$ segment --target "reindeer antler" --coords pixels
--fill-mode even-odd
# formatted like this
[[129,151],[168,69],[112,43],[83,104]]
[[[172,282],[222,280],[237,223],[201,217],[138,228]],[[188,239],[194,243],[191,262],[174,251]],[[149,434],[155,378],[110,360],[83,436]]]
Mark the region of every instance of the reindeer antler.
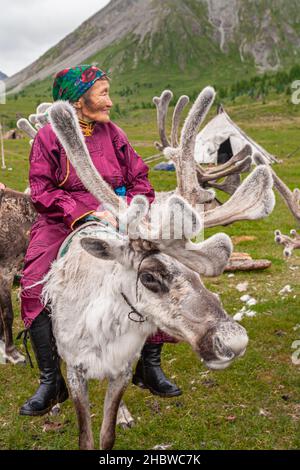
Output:
[[229,168],[233,165],[244,160],[248,157],[252,155],[252,149],[250,145],[246,144],[238,153],[231,157],[229,161],[224,164],[215,166],[216,167],[209,168],[208,167],[207,172],[211,174],[219,172]]
[[204,224],[206,228],[222,225],[226,225],[241,220],[254,220],[266,217],[271,213],[275,205],[275,197],[272,190],[273,182],[271,171],[269,167],[264,165],[256,168],[252,172],[244,181],[229,200],[221,206],[209,211],[204,212]]
[[[172,159],[176,165],[178,185],[177,192],[195,208],[199,204],[203,204],[212,193],[201,188],[198,183],[194,157],[194,146],[198,127],[204,119],[213,101],[215,94],[213,88],[207,87],[201,92],[189,113],[182,130],[180,143],[177,148],[166,148],[163,153]],[[257,167],[223,206],[208,211],[204,213],[205,228],[220,225],[226,225],[238,220],[252,220],[265,217],[271,213],[275,204],[275,198],[272,190],[273,182],[269,168],[264,166],[259,172]],[[235,156],[234,163],[239,172],[248,170],[252,159],[246,155],[252,152],[250,146],[245,146],[240,153]],[[208,176],[202,174],[202,183],[207,183],[210,179],[215,185],[215,179],[236,173],[229,168],[223,167],[223,171],[214,173]]]
[[[288,188],[284,182],[280,179],[273,169],[271,169],[272,176],[274,181],[274,185],[295,218],[299,223],[300,219],[300,190],[296,187],[293,192]],[[260,154],[256,153],[253,158],[257,165],[264,165],[265,161],[264,157]]]
[[[162,205],[158,207],[158,211],[155,212],[151,211],[151,223],[149,228],[142,224],[138,227],[141,239],[150,241],[152,249],[156,249],[171,256],[195,271],[206,276],[216,276],[222,273],[229,259],[232,252],[232,243],[229,237],[225,234],[221,233],[213,236],[203,242],[194,243],[190,240],[198,235],[203,228],[203,221],[200,216],[190,204],[179,196],[173,195]],[[152,226],[158,220],[160,221]]]
[[53,104],[49,110],[49,118],[52,128],[60,141],[66,152],[67,156],[71,163],[76,169],[77,174],[89,192],[94,195],[99,202],[105,202],[111,206],[110,210],[116,215],[120,208],[124,210],[127,206],[123,199],[118,197],[109,185],[103,179],[95,168],[85,143],[84,138],[74,108],[67,101],[58,101]]
[[[286,184],[280,179],[273,169],[270,169],[274,183],[274,185],[289,209],[295,218],[298,223],[300,220],[300,191],[297,187],[292,191],[288,188]],[[291,230],[290,234],[292,238],[288,236],[281,233],[280,230],[275,230],[275,242],[281,244],[285,247],[283,251],[284,256],[289,257],[292,253],[294,249],[300,248],[300,236],[295,230]],[[254,160],[257,165],[263,165],[265,161],[264,157],[260,154],[256,153],[254,156]]]
[[199,167],[197,173],[199,183],[202,185],[206,183],[220,179],[226,176],[228,176],[236,173],[240,174],[241,173],[248,172],[251,167],[252,159],[249,155],[249,157],[247,157],[243,160],[236,163],[231,167],[225,169],[215,173],[203,172],[201,171]]
[[[159,132],[162,143],[158,144],[160,149],[164,149],[164,154],[166,158],[174,161],[176,169],[178,193],[191,202],[193,206],[197,203],[202,203],[211,201],[215,194],[211,191],[205,191],[204,187],[214,187],[225,191],[232,195],[241,182],[240,178],[229,179],[223,183],[218,184],[216,180],[236,174],[241,175],[239,174],[250,171],[252,161],[250,157],[252,152],[251,146],[247,145],[226,164],[220,165],[215,168],[204,170],[200,164],[196,164],[194,160],[194,149],[197,129],[203,121],[214,99],[214,89],[212,95],[206,107],[204,95],[209,92],[209,87],[202,91],[202,98],[198,97],[199,102],[194,104],[183,127],[181,142],[178,144],[177,136],[179,124],[180,116],[184,107],[188,102],[188,96],[182,96],[179,100],[175,108],[173,116],[171,136],[172,147],[165,147],[169,142],[166,136],[165,127],[168,106],[173,95],[169,90],[165,90],[162,94],[160,98],[156,97],[153,100],[157,107],[157,111]],[[192,134],[187,136],[186,140],[184,139],[190,125],[192,130]],[[197,177],[198,185],[195,182],[195,173]],[[191,116],[193,116],[194,122],[191,124]]]
[[177,176],[177,192],[194,206],[208,202],[215,198],[214,190],[206,190],[200,187],[197,179],[196,164],[194,158],[194,152],[197,130],[205,118],[213,102],[215,95],[214,89],[210,87],[206,87],[200,94],[189,112],[182,129],[179,147],[168,147],[164,149],[164,154],[167,158],[171,158],[175,163]]
[[213,180],[214,181],[209,181],[209,187],[220,190],[228,194],[233,195],[234,193],[240,185],[241,183],[241,177],[239,173],[234,173],[228,176],[227,176],[223,182],[219,183]]
[[[186,200],[179,196],[172,196],[158,210],[160,218],[153,231],[154,220],[151,216],[149,232],[149,225],[145,220],[145,215],[148,210],[148,201],[142,196],[136,196],[128,209],[125,201],[117,196],[112,189],[102,178],[93,165],[82,134],[75,111],[68,102],[56,102],[49,110],[50,121],[53,129],[66,151],[67,155],[84,185],[98,200],[107,205],[117,217],[123,220],[127,219],[129,225],[128,236],[132,239],[134,234],[149,244],[150,249],[154,247],[176,258],[197,272],[207,275],[217,275],[222,272],[230,256],[232,248],[231,242],[228,236],[224,234],[219,234],[199,244],[194,244],[190,241],[199,231],[203,225],[199,215],[196,211]],[[231,223],[237,220],[248,219],[254,219],[268,215],[274,207],[275,198],[272,189],[272,178],[269,168],[262,166],[256,168],[243,183],[229,201],[221,207],[204,214],[204,226],[209,227],[217,225]],[[185,125],[186,133],[182,133],[179,149],[183,149],[191,155],[191,144],[187,139],[188,134],[192,138],[196,131],[196,120],[200,121],[203,117],[212,97],[211,90],[207,90],[196,102],[196,108]],[[164,236],[167,219],[171,220],[168,237]]]
[[[47,113],[46,112],[50,107],[53,103],[42,103],[37,106],[36,113],[30,115],[28,119],[22,118],[17,121],[17,127],[21,130],[25,132],[31,139],[34,139],[37,133],[37,131],[49,122]],[[29,143],[32,144],[32,141]]]
[[[223,184],[217,184],[215,180],[235,174],[239,174],[250,171],[252,160],[246,158],[252,154],[252,150],[250,145],[246,145],[242,150],[223,165],[218,165],[217,167],[204,170],[204,168],[198,163],[196,163],[196,169],[198,176],[198,181],[201,187],[209,187],[221,189],[232,195],[240,183],[240,178],[229,179]],[[170,146],[166,133],[166,120],[168,107],[173,95],[170,90],[164,90],[160,97],[154,97],[153,101],[157,109],[158,130],[160,135],[161,143],[155,141],[155,146],[161,151]],[[173,149],[179,147],[178,138],[178,132],[181,114],[184,108],[189,101],[188,96],[184,95],[179,98],[175,107],[172,120],[171,137],[171,146]],[[177,176],[177,183],[181,195],[183,190],[181,182],[182,178],[181,170],[177,157],[177,166],[175,161]],[[168,150],[165,154],[166,159],[176,159],[176,152]],[[160,156],[159,154],[152,159],[155,159]],[[180,154],[179,159],[181,159],[183,154]]]
[[[94,166],[87,150],[75,111],[68,102],[57,102],[50,108],[49,113],[50,122],[54,131],[66,151],[67,155],[84,185],[98,200],[110,206],[111,210],[118,216],[117,210],[121,209],[123,222],[126,218],[128,225],[128,235],[130,239],[138,237],[149,243],[149,249],[153,247],[173,256],[197,272],[207,275],[217,275],[222,272],[231,254],[232,245],[228,236],[224,234],[219,234],[202,243],[196,244],[190,243],[190,238],[198,234],[203,224],[198,214],[185,200],[178,196],[172,196],[158,210],[160,222],[154,228],[145,221],[145,216],[148,210],[148,202],[144,196],[134,196],[129,209],[123,200],[118,197],[97,171]],[[170,220],[169,237],[163,237],[166,229],[166,220]],[[153,224],[154,220],[149,222]]]
[[169,104],[173,97],[173,93],[169,90],[162,91],[161,97],[153,97],[153,102],[156,106],[157,110],[157,119],[159,134],[162,143],[156,142],[155,143],[156,148],[161,151],[166,147],[170,146],[169,140],[166,135],[166,122],[167,112]]
[[278,230],[275,231],[275,242],[279,244],[284,245],[284,248],[283,253],[285,257],[289,257],[291,256],[294,249],[300,249],[300,234],[298,234],[294,229],[290,231],[291,238],[290,236],[284,235]]
[[17,121],[17,127],[21,130],[25,132],[31,139],[34,139],[37,133],[37,131],[31,124],[28,120],[29,119],[22,118]]
[[160,97],[154,97],[152,102],[156,105],[157,111],[157,120],[159,135],[162,143],[156,142],[155,143],[156,148],[162,152],[165,148],[170,146],[174,147],[178,146],[178,131],[180,122],[180,118],[183,110],[189,101],[189,96],[183,95],[179,98],[174,110],[172,118],[171,139],[171,145],[166,134],[166,121],[168,110],[169,104],[173,97],[172,91],[168,90],[164,90]]
[[[206,187],[210,187],[221,190],[231,195],[235,192],[241,183],[241,174],[250,171],[252,160],[250,157],[252,153],[251,146],[247,144],[242,150],[232,157],[229,161],[224,164],[204,170],[200,164],[197,164],[198,179],[200,184],[202,183]],[[221,183],[217,183],[217,179],[226,177],[225,181]]]
[[180,119],[183,111],[185,107],[189,102],[189,97],[185,95],[182,95],[178,100],[178,101],[174,109],[172,120],[171,139],[171,146],[173,147],[177,147],[178,145],[178,132],[180,123]]

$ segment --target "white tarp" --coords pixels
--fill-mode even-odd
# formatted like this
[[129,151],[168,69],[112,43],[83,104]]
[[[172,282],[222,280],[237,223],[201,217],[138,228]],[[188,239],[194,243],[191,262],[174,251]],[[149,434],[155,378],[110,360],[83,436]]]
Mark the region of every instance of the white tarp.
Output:
[[196,139],[195,154],[195,160],[199,163],[217,163],[219,146],[228,139],[230,139],[231,148],[234,156],[237,153],[247,144],[251,145],[252,149],[252,153],[259,152],[265,157],[268,163],[272,163],[277,161],[275,157],[269,153],[255,142],[240,129],[230,118],[223,108],[221,108],[220,112],[201,130]]

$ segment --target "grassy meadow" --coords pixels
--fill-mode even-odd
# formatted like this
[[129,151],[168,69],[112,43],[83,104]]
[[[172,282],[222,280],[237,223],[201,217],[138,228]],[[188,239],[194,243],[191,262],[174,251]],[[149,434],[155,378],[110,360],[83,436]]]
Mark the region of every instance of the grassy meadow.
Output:
[[[136,420],[135,428],[128,430],[118,429],[115,449],[150,449],[158,445],[168,445],[170,449],[300,449],[300,367],[292,363],[293,342],[300,339],[300,253],[295,252],[290,260],[283,259],[282,248],[274,243],[274,230],[278,228],[284,233],[298,226],[280,197],[276,195],[277,202],[274,212],[265,220],[253,222],[239,222],[229,227],[207,230],[206,236],[221,230],[234,237],[253,236],[255,240],[238,242],[234,250],[250,253],[254,258],[266,258],[272,261],[271,269],[260,272],[240,272],[229,278],[226,273],[218,278],[204,280],[211,290],[220,294],[225,308],[232,316],[243,306],[236,285],[247,280],[249,284],[247,292],[257,300],[256,316],[241,320],[251,338],[246,355],[226,370],[217,372],[207,371],[186,344],[166,345],[163,351],[163,369],[183,390],[183,396],[170,399],[159,398],[130,384],[125,396],[126,402]],[[70,400],[63,404],[60,415],[35,418],[18,416],[18,409],[35,390],[38,384],[38,368],[7,365],[0,365],[0,449],[77,449],[76,417]],[[276,171],[291,188],[300,187],[300,148],[293,156],[287,157],[300,146],[300,106],[292,105],[287,95],[273,95],[264,103],[241,98],[225,106],[232,119],[253,138],[283,162],[275,165]],[[155,109],[133,109],[123,115],[115,115],[114,119],[127,133],[136,150],[144,157],[157,153],[152,144],[157,138]],[[24,190],[27,185],[29,143],[25,139],[4,142],[7,170],[0,170],[0,180],[17,190]],[[90,396],[93,427],[96,444],[101,421],[105,384],[90,381]],[[157,172],[150,169],[150,178],[156,190],[167,190],[175,187],[175,173]],[[15,319],[14,334],[22,329],[19,313],[18,288],[14,292]],[[14,100],[12,98],[2,110],[7,119],[13,119]],[[22,109],[24,114],[32,112],[37,103],[28,99]],[[279,296],[279,291],[289,283],[293,292]]]

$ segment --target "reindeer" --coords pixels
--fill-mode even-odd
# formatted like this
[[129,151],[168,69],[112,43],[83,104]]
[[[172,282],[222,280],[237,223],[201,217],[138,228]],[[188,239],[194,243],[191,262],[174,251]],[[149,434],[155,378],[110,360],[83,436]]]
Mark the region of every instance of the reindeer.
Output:
[[[160,328],[188,343],[210,369],[223,369],[244,354],[248,341],[247,332],[225,312],[218,296],[208,291],[200,280],[200,275],[213,276],[221,274],[231,254],[232,245],[228,235],[219,233],[200,243],[190,241],[200,232],[201,222],[198,213],[192,206],[203,197],[202,190],[190,193],[189,202],[180,195],[174,195],[158,205],[156,215],[148,219],[148,202],[141,196],[136,196],[128,208],[98,174],[91,161],[73,108],[67,102],[57,102],[49,110],[50,122],[83,184],[98,200],[104,203],[127,229],[125,233],[110,232],[99,225],[82,227],[68,242],[68,251],[54,262],[44,281],[43,297],[52,312],[53,329],[59,353],[66,363],[68,381],[79,423],[79,445],[81,449],[92,449],[94,445],[90,417],[87,385],[90,378],[108,379],[100,437],[100,448],[109,450],[114,446],[116,418],[123,394],[130,379],[133,362],[137,359],[147,336]],[[204,214],[204,228],[247,218],[252,219],[267,216],[274,208],[271,174],[267,166],[254,169],[239,188],[239,196],[234,200]],[[192,154],[199,121],[211,103],[213,92],[208,87],[200,95],[187,118],[176,153],[187,151]],[[159,214],[160,223],[154,227],[151,223]],[[179,227],[181,231],[186,228],[183,235],[176,237]],[[177,193],[187,190],[183,183]],[[163,235],[169,231],[169,238]]]
[[[29,213],[28,208],[30,191],[28,187],[24,194],[7,189],[5,193],[5,204],[10,207],[10,211],[6,210],[3,201],[0,214],[0,220],[2,229],[1,236],[3,240],[8,232],[8,239],[12,238],[10,246],[12,253],[17,253],[20,260],[17,268],[15,264],[15,259],[7,256],[2,261],[0,268],[1,283],[0,300],[2,307],[2,327],[0,331],[5,339],[6,348],[5,353],[7,360],[13,363],[25,360],[20,356],[12,342],[12,328],[13,314],[11,298],[11,288],[14,277],[18,272],[21,265],[21,260],[25,255],[28,239],[29,229],[35,218],[35,210],[31,204]],[[178,185],[180,185],[184,175],[188,178],[187,190],[195,195],[198,203],[205,202],[205,208],[212,207],[208,205],[216,198],[213,190],[201,189],[202,183],[197,175],[193,155],[188,152],[183,154],[176,168]],[[31,145],[39,129],[49,122],[47,112],[52,103],[41,103],[37,108],[35,114],[31,114],[28,119],[22,118],[18,120],[17,127],[24,132],[31,138],[30,143]],[[161,98],[154,98],[158,111],[158,121],[164,123],[160,125],[160,134],[163,144],[160,149],[168,148],[169,142],[165,136],[164,125],[167,109],[165,103],[172,98],[172,93],[167,91],[162,94]],[[174,112],[171,144],[178,148],[178,131],[180,114],[189,100],[183,96],[179,101]],[[174,191],[168,192],[156,192],[156,200],[161,201],[172,195]],[[201,122],[205,117],[208,108],[203,106],[202,111]],[[22,231],[19,224],[25,220],[26,231]],[[21,233],[22,243],[19,242],[19,237],[14,237],[15,232]],[[245,148],[242,152],[242,156],[248,155],[249,149]],[[210,102],[215,98],[213,91]],[[16,196],[19,204],[14,204]],[[6,246],[3,241],[2,246]]]
[[[24,363],[25,359],[23,355],[19,353],[14,345],[12,328],[14,313],[13,315],[12,299],[11,295],[14,279],[16,275],[20,275],[29,240],[30,229],[37,216],[36,211],[31,202],[29,188],[23,193],[4,187],[6,186],[0,182],[0,340],[4,341],[4,358],[13,364]],[[46,111],[52,103],[43,103],[37,107],[36,114],[29,115],[29,120],[21,118],[17,124],[18,128],[24,130],[33,140],[38,130],[38,129],[47,123]],[[34,128],[30,123],[35,124]]]
[[[21,266],[21,260],[25,254],[28,241],[29,229],[36,216],[35,210],[31,204],[28,212],[29,193],[28,189],[25,194],[6,189],[5,194],[5,199],[12,212],[4,209],[3,205],[0,213],[3,241],[7,234],[12,241],[10,246],[12,253],[17,253],[20,258],[19,266]],[[183,150],[178,153],[177,177],[179,192],[187,198],[193,195],[192,205],[204,203],[206,207],[208,202],[213,200],[215,196],[214,191],[210,189],[206,190],[199,185],[196,167],[193,155],[193,146],[183,141]],[[2,331],[4,328],[6,343],[6,356],[8,360],[14,363],[24,359],[17,351],[12,342],[12,327],[13,315],[11,297],[11,288],[13,280],[19,269],[15,267],[15,258],[6,257],[2,264],[1,269],[3,279],[1,290],[1,302],[4,313],[2,317],[3,321]],[[23,118],[18,121],[17,126],[33,139],[39,129],[48,122],[47,112],[52,103],[43,103],[38,106],[35,114],[31,114],[28,120]],[[175,145],[174,154],[178,149],[178,130],[180,113],[185,99],[183,96],[177,106],[173,119],[172,138],[171,143]],[[203,121],[215,96],[214,90],[210,89],[210,94],[205,95],[209,105],[200,106],[201,113],[198,117],[198,124]],[[175,191],[165,193],[156,193],[156,199],[162,202]],[[14,238],[15,232],[20,230],[26,240],[19,244],[19,237]],[[232,207],[239,204],[239,198],[244,198],[243,194],[238,193],[237,197],[231,202]],[[225,223],[231,223],[235,220],[241,220],[237,212],[234,217],[232,211],[231,218]],[[162,137],[166,150],[169,142]],[[19,204],[14,203],[16,193]],[[157,116],[163,116],[159,111]],[[180,183],[185,179],[186,184]],[[22,231],[25,226],[26,230]]]
[[24,357],[18,352],[13,343],[12,329],[13,319],[13,311],[11,294],[14,278],[21,271],[23,259],[25,255],[28,243],[30,228],[36,217],[36,212],[28,195],[9,189],[4,188],[0,190],[0,321],[0,339],[3,339],[5,343],[4,357],[13,364],[24,362]]
[[[271,171],[274,183],[274,186],[277,190],[292,214],[298,223],[300,222],[300,191],[297,187],[292,191],[288,188],[286,184],[281,180],[273,169]],[[290,257],[294,249],[300,249],[300,236],[295,229],[291,230],[290,233],[291,236],[283,235],[278,229],[274,231],[275,237],[275,242],[284,246],[283,253],[285,257]],[[265,160],[263,156],[259,154],[255,154],[254,159],[257,165],[261,165],[265,164]]]

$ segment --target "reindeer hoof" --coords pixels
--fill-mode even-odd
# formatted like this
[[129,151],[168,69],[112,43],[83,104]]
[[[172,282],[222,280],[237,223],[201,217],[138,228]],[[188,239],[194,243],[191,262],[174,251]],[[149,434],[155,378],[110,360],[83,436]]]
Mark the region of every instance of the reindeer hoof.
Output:
[[53,406],[50,412],[51,417],[52,416],[56,416],[59,415],[61,410],[60,408],[60,404],[58,402],[57,404]]
[[133,418],[126,405],[124,404],[120,404],[117,417],[117,424],[121,426],[124,429],[128,429],[133,427],[135,423]]
[[15,347],[9,351],[5,350],[3,346],[4,343],[1,340],[0,349],[0,353],[5,361],[7,363],[11,363],[15,365],[19,364],[24,365],[26,364],[26,360],[25,356],[20,353]]
[[125,430],[129,429],[133,427],[134,427],[135,423],[133,419],[130,421],[118,422],[117,425],[118,423],[120,427]]

